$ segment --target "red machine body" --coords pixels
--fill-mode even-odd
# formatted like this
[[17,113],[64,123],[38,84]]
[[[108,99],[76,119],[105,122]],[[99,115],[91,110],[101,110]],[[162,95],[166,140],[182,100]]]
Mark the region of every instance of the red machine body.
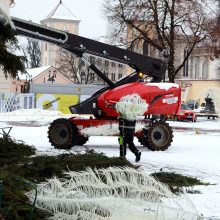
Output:
[[[165,122],[165,116],[169,114],[177,115],[181,104],[181,90],[177,84],[171,83],[155,83],[135,82],[131,82],[112,88],[107,89],[99,93],[95,93],[86,108],[87,112],[92,112],[91,108],[98,114],[86,119],[86,118],[73,117],[68,119],[58,119],[51,123],[48,133],[49,139],[52,145],[58,148],[69,148],[75,145],[81,145],[85,144],[90,136],[95,135],[118,135],[118,118],[119,114],[115,108],[115,104],[123,97],[134,94],[138,94],[149,106],[143,116],[146,116],[142,119],[137,121],[140,129],[136,130],[135,135],[140,143],[152,151],[165,150],[170,146],[173,140],[173,133],[171,128],[168,123]],[[81,109],[85,109],[86,105]]]
[[97,102],[98,107],[106,117],[117,117],[118,115],[113,105],[120,100],[124,96],[133,94],[137,94],[143,99],[144,99],[149,106],[147,111],[143,114],[146,116],[152,114],[177,114],[181,103],[181,90],[177,84],[169,83],[152,83],[136,82],[132,82],[134,83],[129,83],[106,91],[98,97]]
[[[145,100],[148,105],[149,105],[147,110],[144,114],[144,116],[153,115],[165,115],[169,114],[176,115],[179,111],[181,103],[181,90],[177,84],[171,83],[153,83],[137,82],[133,82],[106,91],[101,94],[97,99],[95,104],[97,105],[98,111],[101,111],[100,116],[98,119],[92,116],[84,118],[73,117],[69,119],[72,123],[76,125],[79,131],[85,128],[92,127],[94,128],[100,126],[109,124],[118,123],[118,117],[119,115],[114,106],[122,97],[133,94],[138,94],[141,98]],[[138,121],[142,123],[147,123],[146,116],[144,120]],[[142,135],[139,131],[136,135]]]

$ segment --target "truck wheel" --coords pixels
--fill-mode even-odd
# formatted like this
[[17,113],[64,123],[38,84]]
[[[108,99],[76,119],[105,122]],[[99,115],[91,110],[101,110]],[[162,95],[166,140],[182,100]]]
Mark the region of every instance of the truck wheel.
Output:
[[147,146],[150,150],[155,151],[163,151],[167,149],[171,144],[173,140],[173,132],[169,124],[163,121],[156,121],[152,123],[149,126],[147,134],[147,138],[148,144]]
[[163,151],[167,149],[171,144],[171,143],[173,140],[173,132],[170,127],[169,124],[163,121],[156,121],[149,124],[148,128],[144,128],[143,130],[143,134],[142,136],[138,138],[139,142],[145,147],[153,151]]
[[56,148],[61,149],[69,149],[76,144],[75,143],[75,142],[77,134],[77,129],[75,125],[69,120],[64,118],[60,118],[53,121],[49,127],[48,132],[48,136],[50,144]]
[[148,130],[145,128],[143,128],[142,133],[142,135],[138,137],[138,141],[139,141],[142,146],[143,144],[143,147],[148,147],[149,143],[148,144],[147,134]]
[[80,145],[81,146],[85,144],[89,139],[88,137],[82,135],[78,135],[77,138],[76,145]]

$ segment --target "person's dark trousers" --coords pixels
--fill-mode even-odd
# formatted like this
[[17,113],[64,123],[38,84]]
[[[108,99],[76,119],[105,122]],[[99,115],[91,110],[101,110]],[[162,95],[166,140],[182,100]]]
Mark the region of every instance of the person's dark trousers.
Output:
[[133,142],[134,141],[134,137],[136,121],[132,121],[120,118],[119,121],[119,130],[120,132],[119,139],[122,138],[122,139],[121,143],[119,140],[120,146],[120,157],[125,157],[126,155],[126,150],[128,146],[130,150],[130,151],[135,154],[136,158],[139,152],[137,148],[135,146]]
[[138,150],[135,146],[133,142],[134,140],[134,135],[129,134],[125,134],[123,139],[124,143],[123,144],[125,151],[126,154],[126,148],[129,147],[130,151],[135,154],[135,156],[137,155],[139,151]]

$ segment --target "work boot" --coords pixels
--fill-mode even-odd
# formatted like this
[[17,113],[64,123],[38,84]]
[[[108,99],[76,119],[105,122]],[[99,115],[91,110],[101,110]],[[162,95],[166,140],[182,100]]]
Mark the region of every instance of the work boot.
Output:
[[136,155],[136,160],[134,161],[139,162],[141,158],[141,152],[138,152]]

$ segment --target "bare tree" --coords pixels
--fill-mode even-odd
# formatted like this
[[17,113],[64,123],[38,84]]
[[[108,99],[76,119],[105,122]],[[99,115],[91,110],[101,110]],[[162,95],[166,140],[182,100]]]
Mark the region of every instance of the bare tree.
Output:
[[40,42],[38,40],[34,40],[29,38],[27,39],[27,43],[21,46],[20,47],[24,55],[27,59],[26,66],[27,64],[27,68],[35,68],[40,66],[41,64],[41,57]]
[[89,84],[93,83],[96,77],[95,73],[86,66],[85,63],[74,55],[66,51],[62,51],[60,60],[58,64],[58,70],[64,74],[64,75],[75,83],[78,84]]
[[[155,56],[157,56],[165,51],[167,56],[168,77],[170,82],[174,82],[174,80],[177,75],[184,66],[186,62],[196,45],[208,39],[209,35],[208,28],[207,28],[211,18],[205,5],[208,0],[147,0],[104,0],[105,2],[104,6],[105,14],[107,15],[109,22],[112,26],[110,35],[113,40],[117,39],[120,44],[127,44],[126,46],[132,49],[136,47],[144,46],[149,48],[144,48],[146,55],[146,51],[154,52]],[[184,57],[178,64],[177,59],[177,49],[179,45],[183,45],[187,49]]]
[[[208,45],[208,47],[209,51],[212,56],[211,58],[212,60],[218,58],[216,59],[220,59],[220,0],[217,0],[217,12],[212,11],[216,14],[216,18],[211,21],[209,25],[211,36],[211,40]],[[220,79],[220,63],[217,67],[217,78]]]
[[29,65],[32,68],[39,67],[41,64],[41,57],[40,42],[36,40],[28,39],[27,50]]

